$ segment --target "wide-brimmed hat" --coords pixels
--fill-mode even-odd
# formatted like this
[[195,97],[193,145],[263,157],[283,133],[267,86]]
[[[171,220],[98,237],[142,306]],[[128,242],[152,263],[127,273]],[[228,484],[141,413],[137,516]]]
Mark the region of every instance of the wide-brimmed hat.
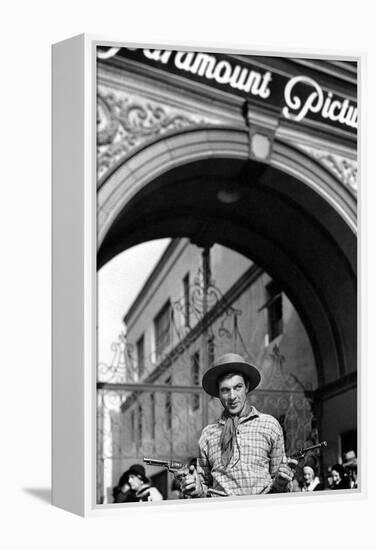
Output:
[[232,372],[236,372],[244,376],[249,381],[249,391],[250,391],[256,388],[260,382],[261,378],[260,374],[257,368],[249,363],[240,355],[233,353],[227,353],[216,360],[211,368],[208,369],[205,373],[202,380],[202,386],[206,393],[215,397],[219,397],[218,386],[218,379],[227,374]]

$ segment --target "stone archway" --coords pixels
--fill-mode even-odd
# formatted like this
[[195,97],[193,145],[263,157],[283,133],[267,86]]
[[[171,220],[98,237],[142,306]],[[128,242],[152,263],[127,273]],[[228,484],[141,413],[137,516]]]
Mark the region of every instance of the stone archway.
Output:
[[278,140],[274,144],[269,165],[249,159],[248,135],[245,130],[215,127],[191,129],[168,135],[136,150],[116,166],[98,186],[98,263],[99,267],[124,249],[150,239],[166,237],[187,237],[197,244],[219,243],[250,257],[278,281],[295,306],[309,334],[317,366],[319,386],[318,395],[322,403],[322,415],[341,407],[344,392],[350,392],[349,414],[356,418],[357,320],[357,282],[356,200],[350,190],[320,164],[302,152]]

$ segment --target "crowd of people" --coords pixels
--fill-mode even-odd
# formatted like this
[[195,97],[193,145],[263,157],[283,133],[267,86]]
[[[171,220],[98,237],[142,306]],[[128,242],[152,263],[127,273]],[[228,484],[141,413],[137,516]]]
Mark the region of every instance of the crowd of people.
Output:
[[356,460],[352,460],[351,464],[345,465],[337,463],[333,465],[329,468],[325,479],[321,479],[313,467],[309,465],[304,466],[300,481],[296,478],[293,485],[293,492],[299,492],[301,491],[306,492],[326,490],[355,489],[358,487],[357,482],[357,469]]

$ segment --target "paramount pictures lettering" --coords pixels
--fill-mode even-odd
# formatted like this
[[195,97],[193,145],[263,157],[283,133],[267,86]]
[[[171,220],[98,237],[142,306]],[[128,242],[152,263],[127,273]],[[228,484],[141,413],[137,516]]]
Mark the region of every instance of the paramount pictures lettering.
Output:
[[[146,59],[164,66],[172,67],[180,71],[197,76],[224,86],[229,86],[233,89],[263,100],[270,99],[273,92],[273,78],[281,80],[281,75],[274,75],[269,71],[262,72],[240,64],[235,64],[226,59],[220,59],[211,53],[184,51],[177,52],[169,50],[151,49],[140,49],[139,51]],[[316,117],[353,129],[357,129],[357,110],[356,105],[352,105],[349,99],[334,96],[333,92],[324,90],[315,80],[303,75],[291,77],[284,85],[283,96],[284,103],[281,109],[281,113],[284,118],[297,122],[303,121],[305,118]],[[103,50],[98,53],[98,58],[107,59],[117,54],[121,48],[112,47],[107,50]],[[126,48],[133,53],[137,48]]]
[[[334,100],[332,92],[328,92],[326,98],[324,98],[324,92],[317,82],[310,78],[303,76],[290,78],[286,86],[284,95],[287,106],[283,108],[282,113],[286,118],[301,121],[309,112],[314,113],[320,113],[323,118],[327,118],[333,121],[337,121],[342,124],[355,128],[357,127],[357,109],[349,104],[348,98],[342,101]],[[299,95],[293,95],[294,91],[299,83],[311,85],[314,90],[303,102]]]
[[[208,79],[212,79],[221,84],[228,84],[232,87],[265,99],[270,96],[270,90],[268,86],[272,78],[272,74],[268,71],[263,74],[259,72],[236,65],[234,68],[228,60],[217,60],[215,56],[204,53],[186,52],[177,52],[174,61],[175,65],[178,69],[202,76]],[[144,50],[145,56],[153,59],[161,55],[159,60],[165,63],[173,52],[169,51],[161,54],[156,51]]]

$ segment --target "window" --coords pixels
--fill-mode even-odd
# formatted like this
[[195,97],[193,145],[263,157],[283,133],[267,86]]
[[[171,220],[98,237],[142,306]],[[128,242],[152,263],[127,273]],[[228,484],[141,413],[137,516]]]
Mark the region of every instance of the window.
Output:
[[139,404],[138,407],[138,441],[140,446],[142,445],[143,433],[143,409],[141,404]]
[[[214,365],[215,353],[215,343],[214,338],[215,337],[211,336],[208,341],[208,368],[209,368]],[[211,397],[210,395],[209,400],[212,401],[215,399],[212,395]]]
[[170,301],[168,301],[163,307],[155,318],[154,322],[155,328],[155,336],[156,358],[158,362],[161,359],[164,351],[168,348],[171,342],[171,332],[172,310]]
[[[198,351],[191,356],[191,383],[195,386],[199,386],[200,382],[200,356]],[[196,412],[199,408],[200,404],[200,393],[196,394],[192,394],[191,399],[191,410]]]
[[210,336],[208,340],[208,368],[209,368],[214,365],[215,349],[214,337],[212,336]]
[[269,343],[281,334],[283,330],[283,322],[282,299],[282,292],[279,286],[273,281],[266,286],[267,300],[265,307],[267,308]]
[[[171,391],[167,391],[166,394],[165,404],[166,418],[166,426],[168,430],[172,430],[172,404]],[[170,386],[172,382],[171,377],[167,377],[165,383]]]
[[133,410],[131,411],[130,420],[130,430],[131,442],[133,443],[135,440],[136,425],[135,420],[135,411]]
[[142,335],[139,339],[136,344],[137,362],[138,381],[139,380],[141,380],[143,376],[145,369],[144,345],[144,336]]
[[154,442],[155,440],[155,433],[156,415],[156,411],[155,394],[151,392],[150,396],[151,412],[151,437]]
[[183,312],[184,314],[184,325],[186,328],[190,328],[190,280],[189,273],[184,277],[183,282],[184,306]]

